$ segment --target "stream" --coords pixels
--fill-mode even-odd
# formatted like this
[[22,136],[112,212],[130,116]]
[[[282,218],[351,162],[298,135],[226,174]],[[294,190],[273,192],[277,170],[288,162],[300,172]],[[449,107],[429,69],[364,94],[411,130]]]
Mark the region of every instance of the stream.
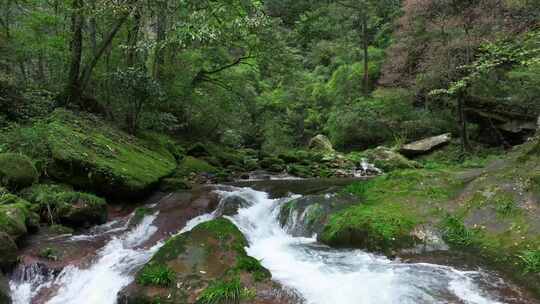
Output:
[[[495,274],[481,269],[461,270],[448,266],[425,263],[406,263],[358,250],[333,249],[316,242],[316,238],[294,237],[280,226],[278,218],[280,208],[283,203],[298,195],[290,195],[273,198],[266,192],[247,187],[227,187],[211,190],[221,196],[221,202],[232,196],[239,196],[250,204],[240,209],[237,215],[228,218],[244,233],[249,243],[247,253],[256,258],[272,273],[273,279],[303,298],[306,304],[399,304],[448,303],[464,304],[537,303],[521,298],[521,293]],[[193,217],[182,225],[167,233],[159,233],[159,218],[168,216],[167,212],[160,210],[160,204],[151,205],[155,213],[147,215],[136,225],[129,225],[132,215],[94,229],[92,233],[75,236],[65,236],[57,242],[89,242],[100,238],[103,244],[88,261],[67,266],[57,273],[42,268],[37,264],[21,266],[13,273],[10,284],[14,304],[115,304],[118,293],[134,280],[134,273],[142,267],[163,244],[168,236],[188,231],[198,224],[212,219],[219,215],[218,210]]]

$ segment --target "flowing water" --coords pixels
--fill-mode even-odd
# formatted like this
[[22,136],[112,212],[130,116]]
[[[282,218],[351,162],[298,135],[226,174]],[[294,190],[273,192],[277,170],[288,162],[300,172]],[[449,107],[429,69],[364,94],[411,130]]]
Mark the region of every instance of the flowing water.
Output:
[[[306,304],[398,304],[448,303],[481,304],[506,303],[504,297],[495,291],[505,284],[500,278],[480,271],[461,271],[450,267],[423,263],[409,264],[394,261],[358,250],[335,250],[319,244],[312,238],[294,237],[280,226],[278,219],[280,205],[291,198],[270,199],[267,193],[247,188],[232,188],[225,191],[218,191],[222,197],[239,196],[248,201],[250,205],[240,209],[237,215],[230,218],[246,236],[249,242],[248,254],[261,260],[262,264],[271,271],[273,279],[304,298]],[[36,303],[63,304],[100,304],[115,303],[118,292],[132,282],[134,273],[147,262],[163,243],[162,241],[149,245],[141,246],[158,230],[154,223],[157,213],[146,216],[140,224],[130,229],[126,225],[104,231],[123,231],[110,239],[103,248],[98,251],[91,265],[84,267],[67,266],[58,276],[38,269],[27,269],[13,276],[10,285],[14,304],[27,304],[36,302],[35,297],[43,290],[50,290],[52,295]],[[214,212],[194,218],[178,233],[185,233],[200,223],[213,219],[218,213]],[[84,239],[92,236],[79,236]]]

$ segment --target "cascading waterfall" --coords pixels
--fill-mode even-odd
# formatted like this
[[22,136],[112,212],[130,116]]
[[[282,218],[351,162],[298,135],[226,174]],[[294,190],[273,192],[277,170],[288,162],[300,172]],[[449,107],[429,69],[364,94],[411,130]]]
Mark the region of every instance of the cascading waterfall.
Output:
[[250,207],[239,210],[238,215],[230,218],[242,231],[249,240],[248,254],[262,261],[263,265],[271,271],[273,278],[285,286],[293,289],[303,296],[308,304],[371,304],[398,303],[402,304],[445,303],[491,304],[500,303],[479,286],[485,284],[501,284],[500,280],[495,279],[481,272],[473,271],[460,271],[451,267],[423,263],[415,264],[408,264],[392,261],[384,257],[371,254],[358,250],[336,250],[316,243],[315,238],[293,237],[281,227],[278,220],[279,208],[285,199],[269,199],[266,193],[245,188],[223,194],[230,196],[238,195],[252,203]]

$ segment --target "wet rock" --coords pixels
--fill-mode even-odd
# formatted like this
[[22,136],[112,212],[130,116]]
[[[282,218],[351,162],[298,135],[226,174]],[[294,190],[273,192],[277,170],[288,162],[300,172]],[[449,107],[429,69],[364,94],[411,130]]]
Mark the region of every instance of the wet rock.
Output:
[[358,203],[358,199],[350,195],[342,194],[325,194],[321,195],[309,195],[289,201],[282,206],[280,211],[279,218],[280,223],[288,232],[294,236],[303,237],[310,237],[315,234],[320,235],[323,230],[325,225],[328,221],[330,215],[356,203]]
[[367,160],[378,168],[386,172],[387,172],[399,169],[412,169],[421,167],[419,163],[410,160],[405,157],[397,152],[385,147],[381,146],[371,150],[364,151],[364,154]]
[[449,143],[451,140],[451,133],[447,133],[441,135],[428,138],[417,141],[407,144],[400,148],[399,152],[404,155],[410,157],[419,155],[427,153],[437,148]]
[[0,268],[6,269],[13,265],[17,262],[17,252],[18,248],[13,238],[5,232],[0,231]]
[[262,267],[258,261],[248,256],[243,248],[247,245],[247,241],[235,225],[225,219],[218,219],[198,225],[190,232],[171,238],[136,275],[136,280],[122,291],[118,297],[118,303],[154,303],[164,301],[174,303],[206,303],[211,300],[216,303],[227,302],[228,293],[232,290],[238,303],[290,303],[287,298],[282,298],[279,288],[270,279],[270,272]]
[[237,214],[239,209],[241,209],[249,206],[249,202],[245,199],[241,197],[237,196],[230,196],[223,198],[218,209],[219,214],[222,215],[233,216]]
[[0,271],[0,304],[11,304],[12,302],[10,296],[10,291],[8,281],[3,275]]
[[0,154],[0,185],[13,189],[21,189],[37,182],[39,175],[36,169],[29,158],[23,155],[11,153]]
[[330,153],[334,152],[334,150],[332,144],[329,139],[325,136],[321,134],[319,134],[311,139],[309,143],[309,148],[312,150],[320,151],[321,152]]

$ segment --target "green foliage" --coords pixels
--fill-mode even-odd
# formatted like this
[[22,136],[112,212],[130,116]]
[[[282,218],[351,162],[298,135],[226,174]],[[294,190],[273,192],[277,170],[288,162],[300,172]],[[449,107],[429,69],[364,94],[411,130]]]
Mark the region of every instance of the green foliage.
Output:
[[47,259],[53,261],[57,261],[60,259],[59,252],[53,248],[49,247],[47,247],[39,252],[39,256],[42,258]]
[[150,285],[164,287],[169,286],[176,281],[176,275],[174,271],[167,266],[158,264],[148,263],[150,264],[145,265],[139,274],[138,273],[137,282],[140,284],[146,286]]
[[198,304],[218,304],[235,303],[239,303],[243,300],[249,300],[254,296],[252,291],[244,288],[241,283],[239,278],[235,278],[228,280],[220,280],[212,282],[199,296],[196,302]]
[[178,166],[175,172],[174,176],[179,178],[183,178],[188,177],[192,174],[207,173],[217,173],[218,169],[205,161],[200,159],[195,158],[191,156],[186,156]]
[[520,253],[519,257],[521,260],[523,267],[525,273],[536,273],[534,274],[540,273],[540,251],[538,250],[527,250]]
[[475,232],[469,229],[463,224],[463,220],[454,216],[447,216],[442,223],[443,239],[449,244],[453,246],[460,247],[469,247],[475,243]]
[[38,184],[24,190],[21,193],[23,197],[35,205],[35,209],[41,216],[42,220],[53,224],[57,222],[68,225],[77,227],[81,224],[86,223],[104,223],[107,217],[106,200],[91,194],[72,191],[70,187],[64,185],[46,184]]
[[270,278],[271,276],[270,272],[262,266],[260,261],[252,257],[245,255],[240,255],[237,259],[236,263],[235,270],[244,271],[252,274],[255,281],[259,282]]
[[8,187],[12,189],[20,189],[37,182],[39,175],[31,160],[24,155],[12,153],[2,153],[0,156],[0,185]]

